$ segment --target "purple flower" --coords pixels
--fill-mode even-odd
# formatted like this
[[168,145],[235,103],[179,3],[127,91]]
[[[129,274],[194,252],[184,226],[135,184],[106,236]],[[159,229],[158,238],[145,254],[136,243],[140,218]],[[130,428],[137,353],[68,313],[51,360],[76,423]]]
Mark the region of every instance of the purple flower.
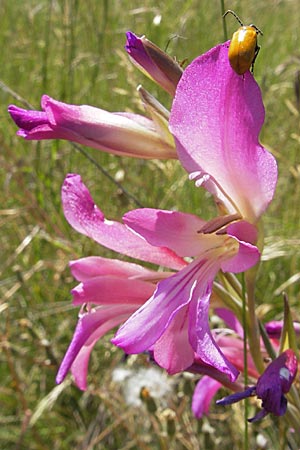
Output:
[[167,137],[165,130],[161,128],[153,121],[141,115],[129,113],[112,113],[95,107],[84,105],[79,106],[66,104],[55,100],[44,94],[41,101],[42,111],[25,110],[14,105],[9,106],[8,111],[15,122],[21,129],[16,133],[28,140],[63,139],[71,141],[110,153],[126,156],[132,156],[145,159],[152,158],[164,159],[177,157],[171,135]]
[[130,31],[126,33],[127,40],[125,48],[130,57],[132,62],[145,74],[149,76],[154,81],[157,83],[171,95],[175,96],[176,87],[179,81],[183,71],[179,64],[172,58],[153,43],[144,37],[145,36],[139,37]]
[[170,129],[175,138],[179,159],[192,178],[196,180],[196,186],[202,185],[213,194],[222,211],[232,214],[237,213],[251,223],[255,223],[267,207],[273,197],[277,180],[277,166],[274,157],[258,142],[258,136],[264,121],[264,110],[260,90],[251,73],[247,71],[242,78],[232,70],[228,61],[228,43],[217,46],[196,59],[186,68],[178,85],[170,116]]
[[249,422],[254,422],[259,420],[266,416],[268,413],[272,413],[277,416],[281,416],[285,414],[287,407],[287,401],[284,394],[288,393],[295,378],[297,373],[298,363],[295,353],[290,348],[281,354],[269,364],[265,371],[259,378],[256,385],[248,388],[245,391],[236,393],[217,401],[217,405],[226,405],[235,403],[245,398],[256,395],[260,399],[262,400],[262,410],[249,420]]

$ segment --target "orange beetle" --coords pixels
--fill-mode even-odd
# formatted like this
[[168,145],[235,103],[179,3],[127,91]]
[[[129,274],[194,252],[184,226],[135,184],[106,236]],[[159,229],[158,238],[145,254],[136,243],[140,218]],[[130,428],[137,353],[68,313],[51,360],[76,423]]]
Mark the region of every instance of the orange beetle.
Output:
[[227,10],[223,16],[224,17],[229,13],[233,15],[237,19],[241,26],[233,35],[230,43],[228,55],[229,61],[232,68],[237,74],[242,75],[251,68],[251,71],[253,71],[254,63],[260,49],[260,48],[257,44],[257,35],[259,34],[264,35],[259,28],[252,24],[248,26],[245,26],[235,12],[231,10]]

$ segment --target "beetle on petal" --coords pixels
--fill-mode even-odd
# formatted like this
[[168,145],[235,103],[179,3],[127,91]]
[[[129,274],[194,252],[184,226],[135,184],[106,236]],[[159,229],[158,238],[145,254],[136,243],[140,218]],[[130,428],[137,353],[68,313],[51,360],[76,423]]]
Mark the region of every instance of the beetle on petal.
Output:
[[229,13],[233,15],[237,19],[241,26],[233,35],[230,43],[228,55],[229,60],[230,64],[233,69],[238,75],[242,75],[251,68],[253,72],[254,63],[259,52],[260,48],[257,43],[257,35],[259,34],[263,35],[260,29],[253,24],[245,26],[235,12],[231,10],[227,10],[223,16],[224,17]]

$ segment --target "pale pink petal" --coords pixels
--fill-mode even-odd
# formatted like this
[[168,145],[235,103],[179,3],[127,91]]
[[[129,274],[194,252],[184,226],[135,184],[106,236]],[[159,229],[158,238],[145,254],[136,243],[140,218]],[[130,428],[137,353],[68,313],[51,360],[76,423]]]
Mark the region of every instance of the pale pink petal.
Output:
[[88,190],[81,180],[81,176],[74,174],[69,174],[64,181],[62,189],[62,200],[65,217],[73,228],[79,232],[89,237],[105,247],[125,255],[135,258],[154,263],[175,269],[180,269],[186,265],[185,261],[170,250],[166,248],[155,247],[149,244],[143,239],[128,229],[125,225],[118,222],[107,220],[95,204]]
[[105,275],[101,276],[97,276],[81,283],[72,290],[73,300],[73,305],[80,305],[88,302],[101,305],[108,304],[133,304],[137,305],[136,308],[147,300],[153,293],[155,289],[155,284],[140,280],[122,278],[116,276]]
[[[170,129],[176,140],[177,149],[180,160],[188,172],[193,173],[197,172],[208,181],[213,182],[229,212],[236,210],[244,217],[251,222],[256,222],[273,198],[277,177],[277,166],[274,157],[264,148],[259,143],[258,138],[264,119],[264,110],[260,90],[251,73],[247,72],[242,76],[237,75],[231,68],[228,59],[228,43],[216,47],[196,59],[186,68],[178,85],[170,117]],[[219,187],[226,193],[226,200]]]
[[189,309],[187,305],[180,310],[178,312],[164,333],[154,345],[154,358],[157,364],[167,370],[169,374],[174,374],[184,370],[192,364],[194,360],[194,352],[189,342],[188,335],[188,319]]
[[171,249],[181,256],[195,256],[213,247],[216,241],[223,240],[215,235],[207,234],[204,235],[199,233],[206,222],[194,215],[181,212],[144,208],[130,211],[123,216],[123,220],[125,224],[148,241],[151,244],[155,246],[165,246]]
[[195,417],[199,419],[203,417],[203,415],[207,415],[209,413],[210,405],[214,396],[219,389],[222,388],[222,384],[219,382],[208,376],[203,376],[196,386],[194,392],[192,400],[192,410]]
[[106,333],[117,325],[123,322],[135,309],[135,305],[112,305],[111,307],[99,308],[97,310],[86,313],[79,318],[72,340],[61,364],[56,379],[57,383],[61,383],[64,379],[77,357],[80,355],[79,359],[83,365],[77,363],[74,367],[73,374],[75,373],[75,379],[77,379],[81,389],[86,389],[86,383],[87,367],[90,353],[95,342]]
[[71,105],[55,100],[44,94],[41,101],[42,111],[25,110],[14,105],[9,106],[8,111],[15,122],[20,128],[17,134],[29,140],[56,139],[64,139],[114,154],[144,158],[158,158],[162,159],[177,158],[175,147],[170,135],[166,137],[157,131],[154,122],[146,117],[131,113],[112,113],[95,107],[84,105]]
[[73,276],[79,281],[84,281],[96,276],[109,275],[134,279],[138,278],[143,279],[151,279],[155,277],[157,278],[157,271],[154,271],[137,264],[119,260],[100,257],[91,256],[76,260],[70,261],[69,265]]

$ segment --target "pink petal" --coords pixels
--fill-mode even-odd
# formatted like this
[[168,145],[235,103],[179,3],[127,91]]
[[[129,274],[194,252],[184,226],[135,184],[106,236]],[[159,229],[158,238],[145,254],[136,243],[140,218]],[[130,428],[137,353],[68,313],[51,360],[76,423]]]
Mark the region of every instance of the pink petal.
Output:
[[135,258],[154,263],[175,269],[180,269],[186,265],[185,261],[170,250],[165,248],[154,247],[149,244],[143,239],[131,231],[123,224],[105,219],[102,211],[97,208],[88,190],[81,180],[81,176],[74,174],[69,174],[65,180],[62,189],[62,200],[65,216],[71,226],[79,232],[91,238],[100,244],[110,249],[125,255]]
[[189,342],[188,335],[188,316],[189,312],[187,306],[180,309],[166,330],[154,346],[154,358],[158,365],[166,369],[169,374],[174,374],[184,370],[192,364],[194,360],[194,352]]
[[21,127],[18,134],[29,140],[56,139],[64,139],[114,154],[144,158],[177,158],[173,141],[157,132],[154,122],[146,117],[135,114],[119,113],[113,113],[87,105],[70,105],[55,100],[44,94],[41,103],[43,111],[24,110],[13,105],[9,106],[8,111],[17,125]]
[[[226,236],[222,234],[200,232],[206,222],[191,214],[172,211],[149,209],[145,208],[131,211],[125,214],[123,218],[125,224],[154,246],[165,246],[171,249],[181,256],[198,256],[206,257],[208,251],[224,247],[224,258],[220,264],[223,271],[240,272],[247,270],[258,262],[260,257],[260,253],[256,247],[248,243],[248,239],[251,242],[257,240],[257,231],[255,226],[244,221],[240,221],[227,227],[227,233],[239,242],[239,249],[236,255],[231,258],[226,257]],[[239,237],[245,238],[247,242],[240,242]]]
[[56,383],[61,383],[64,379],[73,364],[75,363],[73,372],[80,388],[85,390],[86,386],[87,367],[90,353],[97,340],[98,340],[106,333],[117,325],[124,321],[135,309],[137,307],[130,305],[114,305],[109,307],[99,308],[95,311],[87,313],[79,318],[72,340],[61,364],[56,379]]
[[[247,72],[242,76],[238,76],[231,68],[228,61],[228,43],[216,47],[196,59],[186,68],[178,85],[170,119],[170,130],[175,137],[179,158],[188,172],[198,172],[202,174],[207,174],[211,181],[215,180],[219,198],[223,200],[229,212],[233,212],[237,208],[241,215],[251,222],[256,222],[273,198],[277,177],[277,166],[274,157],[259,144],[258,138],[264,119],[264,109],[259,88],[251,73]],[[212,186],[208,183],[206,187],[212,191]],[[227,200],[224,196],[219,187],[226,193]]]
[[[171,249],[181,256],[194,256],[200,253],[206,246],[206,240],[199,238],[198,232],[206,222],[194,215],[180,212],[144,208],[130,211],[123,216],[123,220],[125,224],[148,241],[151,245],[158,246],[164,246]],[[211,243],[207,245],[211,248]]]
[[243,339],[244,332],[241,324],[237,318],[231,310],[224,308],[215,308],[215,312],[225,323],[228,326],[234,331],[236,332],[241,339]]
[[[236,239],[239,243],[239,249],[236,255],[231,258],[221,262],[221,267],[224,272],[229,272],[238,273],[243,272],[247,270],[252,267],[259,262],[260,258],[260,253],[257,247],[249,243],[248,242],[248,238],[250,242],[253,241],[256,236],[256,230],[253,230],[254,226],[244,221],[241,221],[230,225],[227,228],[227,234],[232,237]],[[239,237],[246,239],[246,242],[241,241]]]
[[208,280],[207,285],[202,284],[192,293],[195,301],[191,302],[190,307],[189,339],[197,357],[198,357],[205,363],[215,368],[222,373],[227,375],[231,381],[235,381],[239,373],[235,366],[227,359],[212,335],[209,324],[209,302],[211,293],[212,283]]
[[[219,347],[221,348],[222,352],[226,357],[241,373],[244,369],[243,341],[239,337],[235,336],[225,335],[220,334],[216,336],[216,341]],[[249,352],[248,357],[248,373],[250,377],[256,378],[259,376],[251,356]]]
[[140,265],[120,260],[91,256],[72,261],[69,264],[73,276],[79,281],[84,281],[97,276],[109,275],[127,278],[134,278],[147,279],[157,278],[157,271],[153,271]]
[[149,349],[163,334],[177,313],[186,305],[190,302],[192,293],[203,263],[196,260],[188,266],[169,278],[158,283],[157,288],[152,297],[128,319],[124,325],[120,327],[112,341],[116,345],[120,347],[127,353],[139,353]]
[[130,31],[126,33],[127,40],[125,48],[131,58],[133,63],[137,65],[140,69],[143,72],[155,81],[171,95],[174,96],[177,84],[182,74],[182,69],[176,61],[147,39],[144,36],[140,38]]
[[194,391],[192,402],[192,409],[193,413],[197,419],[201,418],[209,413],[210,405],[213,398],[217,391],[222,387],[221,383],[208,376],[203,376],[199,382],[198,382]]
[[155,289],[155,284],[140,280],[128,279],[115,276],[104,275],[102,276],[97,276],[89,280],[84,281],[72,290],[73,300],[73,305],[77,305],[87,303],[87,302],[100,305],[121,304],[129,304],[136,305],[136,310],[139,305],[144,303],[153,293]]

